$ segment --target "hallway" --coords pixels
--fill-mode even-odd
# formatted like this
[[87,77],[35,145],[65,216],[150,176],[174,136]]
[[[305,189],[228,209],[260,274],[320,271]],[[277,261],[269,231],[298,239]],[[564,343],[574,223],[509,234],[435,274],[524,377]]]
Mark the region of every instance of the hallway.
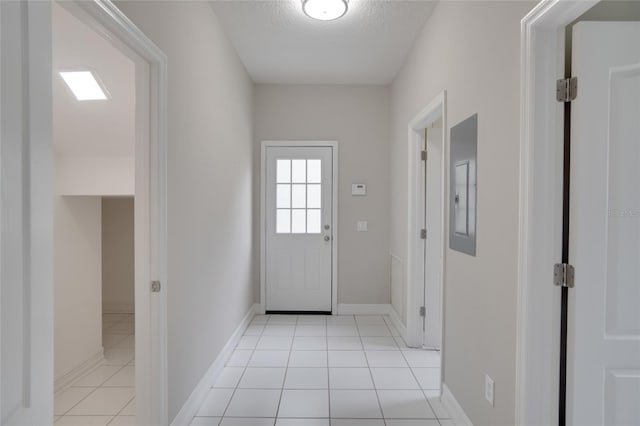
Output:
[[373,315],[367,316],[257,315],[249,325],[222,373],[208,394],[191,425],[294,426],[345,426],[349,425],[376,426],[449,426],[453,424],[439,400],[440,361],[438,352],[413,349],[407,347],[388,317]]

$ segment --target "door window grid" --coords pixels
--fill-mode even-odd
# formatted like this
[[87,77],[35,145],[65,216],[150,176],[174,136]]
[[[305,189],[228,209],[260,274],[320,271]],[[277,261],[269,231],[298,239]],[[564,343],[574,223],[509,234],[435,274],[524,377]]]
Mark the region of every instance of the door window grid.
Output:
[[320,159],[276,159],[276,234],[321,234],[321,197],[322,193],[321,174],[322,165]]

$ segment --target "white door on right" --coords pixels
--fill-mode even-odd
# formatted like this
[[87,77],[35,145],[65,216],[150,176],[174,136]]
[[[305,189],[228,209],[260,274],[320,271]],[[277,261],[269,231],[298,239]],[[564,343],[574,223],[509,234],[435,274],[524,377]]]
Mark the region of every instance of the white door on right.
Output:
[[570,217],[570,262],[576,267],[575,288],[569,291],[569,320],[567,402],[568,424],[579,426],[599,425],[614,426],[640,425],[640,22],[582,22],[575,25],[573,32],[572,67],[574,76],[578,76],[578,95],[572,106]]

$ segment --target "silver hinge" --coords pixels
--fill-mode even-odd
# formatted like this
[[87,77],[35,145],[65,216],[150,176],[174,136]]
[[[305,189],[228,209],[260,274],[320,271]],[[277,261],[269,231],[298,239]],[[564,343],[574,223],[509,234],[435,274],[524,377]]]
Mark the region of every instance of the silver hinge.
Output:
[[426,310],[425,306],[421,306],[419,310],[419,313],[421,317],[425,317],[426,315]]
[[557,91],[556,95],[558,102],[570,102],[576,99],[577,95],[578,85],[578,80],[576,76],[571,78],[561,79],[557,80]]
[[427,230],[425,229],[421,229],[420,234],[420,238],[422,239],[426,239],[427,237]]
[[427,159],[427,152],[428,151],[425,150],[421,151],[421,159],[422,161],[426,161]]
[[161,285],[160,281],[152,281],[151,284],[151,291],[155,293],[159,293],[161,289]]
[[575,270],[573,266],[569,264],[562,263],[554,265],[554,285],[562,287],[573,288],[575,283]]

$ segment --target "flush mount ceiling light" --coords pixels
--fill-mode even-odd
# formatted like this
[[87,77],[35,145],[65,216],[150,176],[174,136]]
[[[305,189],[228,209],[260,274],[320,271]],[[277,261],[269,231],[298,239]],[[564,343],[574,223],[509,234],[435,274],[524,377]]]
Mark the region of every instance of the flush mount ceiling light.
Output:
[[314,19],[326,21],[334,20],[340,18],[347,12],[348,6],[348,0],[302,0],[302,5],[304,13],[308,16]]
[[81,101],[92,100],[104,100],[108,99],[107,93],[99,83],[93,72],[84,70],[85,71],[61,71],[59,73],[69,88],[75,96],[77,100]]

